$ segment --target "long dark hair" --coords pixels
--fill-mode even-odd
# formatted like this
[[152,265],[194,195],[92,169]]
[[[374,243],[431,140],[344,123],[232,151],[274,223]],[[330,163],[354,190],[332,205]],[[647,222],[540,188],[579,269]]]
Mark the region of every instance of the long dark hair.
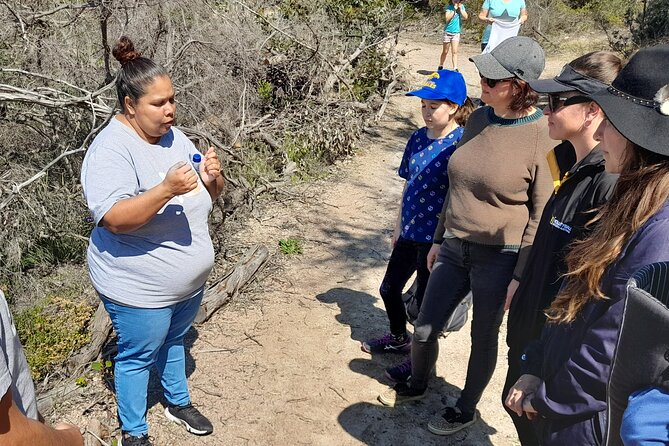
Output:
[[549,321],[557,323],[569,323],[573,321],[584,306],[591,300],[603,300],[607,299],[600,287],[601,280],[607,268],[617,259],[625,245],[633,234],[660,209],[669,197],[669,158],[633,145],[623,163],[623,168],[611,199],[607,202],[589,224],[598,223],[589,238],[573,243],[572,248],[566,257],[567,268],[566,283],[564,287],[546,312]]
[[122,111],[126,112],[125,101],[125,97],[129,97],[131,101],[135,102],[144,95],[147,87],[158,77],[164,76],[169,78],[169,73],[164,68],[148,58],[142,57],[140,53],[135,50],[133,42],[127,36],[122,36],[113,48],[112,53],[114,57],[118,60],[121,66],[116,78],[116,85],[117,95]]

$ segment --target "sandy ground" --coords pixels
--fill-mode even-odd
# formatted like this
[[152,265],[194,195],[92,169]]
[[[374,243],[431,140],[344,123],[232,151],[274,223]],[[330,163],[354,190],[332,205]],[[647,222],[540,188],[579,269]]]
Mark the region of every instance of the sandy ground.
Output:
[[[399,355],[371,356],[359,350],[361,341],[387,332],[385,309],[377,291],[390,253],[389,239],[403,184],[396,173],[407,137],[421,125],[419,99],[398,95],[394,96],[381,123],[361,142],[359,155],[336,171],[330,179],[309,186],[313,200],[271,204],[258,221],[252,220],[242,237],[263,242],[275,250],[279,238],[296,237],[303,241],[304,254],[282,260],[282,268],[261,283],[263,291],[244,303],[228,306],[205,324],[194,329],[190,335],[188,372],[193,402],[214,421],[215,434],[205,437],[193,437],[163,417],[158,384],[152,384],[149,418],[154,445],[446,445],[518,445],[513,427],[499,401],[506,368],[506,348],[500,348],[497,370],[480,403],[481,420],[470,429],[450,437],[437,437],[426,430],[427,420],[446,403],[453,403],[463,385],[469,352],[469,325],[440,342],[441,351],[436,374],[424,400],[396,408],[383,407],[375,398],[391,384],[383,376],[384,368],[404,359]],[[403,62],[415,87],[425,78],[419,71],[435,69],[441,47],[438,40],[412,37],[402,41]],[[84,426],[94,417],[115,430],[114,403],[71,407],[65,417]],[[466,78],[471,97],[479,95],[479,77],[468,57],[479,50],[474,45],[461,47],[460,68]],[[546,73],[555,74],[567,59],[549,60]]]

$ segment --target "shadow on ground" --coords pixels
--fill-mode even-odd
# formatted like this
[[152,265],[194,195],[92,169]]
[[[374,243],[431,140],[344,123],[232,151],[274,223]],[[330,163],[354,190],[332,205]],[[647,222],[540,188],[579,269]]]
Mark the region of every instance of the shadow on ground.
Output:
[[[471,428],[448,437],[435,436],[427,430],[427,423],[431,417],[445,406],[454,404],[461,390],[440,377],[432,377],[426,397],[422,400],[394,408],[384,406],[379,403],[362,402],[353,404],[342,411],[338,417],[339,423],[351,436],[368,445],[456,445],[475,445],[480,446],[493,445],[489,437],[497,431],[481,419]],[[316,296],[319,301],[328,304],[336,303],[341,311],[335,317],[337,321],[350,327],[352,339],[361,342],[369,338],[384,334],[388,329],[388,323],[385,311],[375,306],[376,297],[367,293],[342,287],[332,289]],[[349,364],[350,370],[368,376],[390,387],[393,383],[386,378],[383,372],[386,367],[402,361],[405,357],[396,354],[371,356],[361,351],[360,358],[353,359]]]

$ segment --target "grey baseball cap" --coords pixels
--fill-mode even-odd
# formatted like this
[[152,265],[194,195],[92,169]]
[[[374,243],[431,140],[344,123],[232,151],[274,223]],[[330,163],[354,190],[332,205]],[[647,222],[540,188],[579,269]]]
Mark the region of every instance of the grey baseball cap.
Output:
[[517,36],[506,39],[502,42],[490,52],[472,57],[469,60],[475,64],[481,76],[491,79],[504,79],[514,77],[527,81],[538,79],[542,72],[545,66],[545,58],[543,49],[536,40],[523,36]]

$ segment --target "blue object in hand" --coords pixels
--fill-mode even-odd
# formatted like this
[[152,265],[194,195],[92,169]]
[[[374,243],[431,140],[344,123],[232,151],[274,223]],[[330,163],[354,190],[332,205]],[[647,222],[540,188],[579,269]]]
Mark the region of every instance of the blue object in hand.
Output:
[[200,164],[202,160],[202,156],[198,153],[197,153],[192,156],[192,164],[196,172],[199,174],[199,170]]

